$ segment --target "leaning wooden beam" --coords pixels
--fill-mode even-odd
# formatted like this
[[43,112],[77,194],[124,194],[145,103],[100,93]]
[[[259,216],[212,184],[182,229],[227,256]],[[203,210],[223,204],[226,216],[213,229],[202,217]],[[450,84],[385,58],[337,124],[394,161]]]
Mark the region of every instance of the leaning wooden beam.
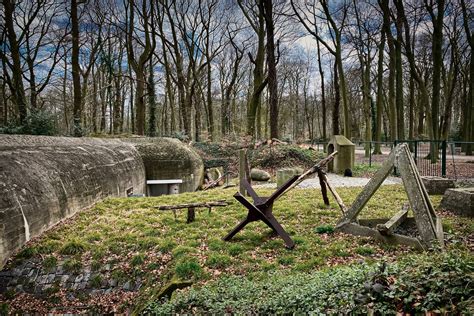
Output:
[[343,214],[344,214],[347,212],[347,208],[344,203],[342,199],[338,194],[337,192],[329,183],[325,174],[323,180],[329,190],[332,194],[340,208]]
[[417,176],[416,178],[417,171],[412,159],[410,159],[411,154],[408,151],[407,146],[401,146],[401,152],[398,157],[398,164],[397,168],[399,169],[406,191],[409,192],[408,198],[416,220],[417,227],[423,241],[429,245],[429,241],[437,239],[436,228],[435,224],[433,220],[430,208],[431,204],[429,198],[427,199],[419,182]]
[[317,172],[323,168],[323,167],[334,159],[335,155],[337,155],[337,151],[335,151],[325,158],[321,160],[311,168],[309,169],[297,178],[295,182],[291,183],[293,184],[287,188],[280,196],[284,195],[284,194],[292,189],[302,182],[305,178],[312,174]]
[[218,186],[219,182],[223,180],[227,175],[231,174],[231,172],[226,172],[228,173],[225,173],[215,180],[211,182],[204,186],[202,190],[204,191],[215,187]]
[[383,235],[385,236],[392,235],[395,230],[400,224],[404,222],[407,217],[408,213],[408,206],[405,207],[400,211],[386,223],[384,224],[378,224],[376,227],[379,232]]
[[396,150],[392,150],[388,158],[382,166],[370,180],[356,199],[352,204],[350,208],[343,216],[338,222],[336,227],[338,228],[356,219],[357,216],[363,208],[368,201],[373,195],[381,185],[385,179],[389,174],[393,168],[393,164],[395,159]]
[[318,176],[321,189],[321,191],[323,199],[325,205],[329,206],[330,204],[327,194],[327,187],[325,179],[326,179],[325,173],[321,170],[318,171]]

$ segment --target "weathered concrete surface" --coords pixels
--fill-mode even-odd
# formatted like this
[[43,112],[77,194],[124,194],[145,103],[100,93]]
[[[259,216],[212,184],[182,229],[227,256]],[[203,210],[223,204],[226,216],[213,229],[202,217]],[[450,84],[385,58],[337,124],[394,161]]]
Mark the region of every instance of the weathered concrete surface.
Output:
[[451,211],[457,214],[467,216],[474,217],[474,187],[466,188],[448,189],[445,193],[441,202],[440,207],[447,210]]
[[348,169],[352,170],[354,168],[355,152],[355,145],[348,139],[342,135],[333,135],[328,144],[328,155],[335,151],[339,152],[338,153],[332,162],[328,163],[328,171],[338,173],[344,173]]
[[146,180],[153,180],[182,179],[183,183],[180,186],[180,192],[192,192],[201,186],[204,180],[204,165],[200,156],[190,147],[176,139],[168,138],[129,138],[123,140],[134,145],[142,157],[146,172]]
[[301,168],[297,167],[292,167],[294,168],[284,168],[277,170],[276,174],[277,178],[277,187],[280,187],[285,183],[291,178],[296,175],[301,175],[305,171]]
[[133,193],[139,194],[145,191],[145,169],[139,152],[130,144],[119,140],[15,135],[0,135],[0,267],[4,264],[10,254],[21,247],[26,241],[38,235],[63,219],[109,196],[126,196],[127,190],[133,189]]
[[421,178],[426,189],[429,195],[440,195],[444,194],[447,189],[455,187],[455,183],[453,179],[449,179],[440,177],[432,176],[423,176]]

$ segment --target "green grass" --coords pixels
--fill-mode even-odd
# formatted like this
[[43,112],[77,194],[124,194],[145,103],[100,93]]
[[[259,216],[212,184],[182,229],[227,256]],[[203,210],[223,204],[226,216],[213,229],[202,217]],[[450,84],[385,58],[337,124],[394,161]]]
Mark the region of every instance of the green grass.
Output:
[[43,268],[48,271],[56,267],[57,263],[57,258],[53,256],[49,256],[45,258],[42,263]]
[[175,270],[176,276],[177,276],[181,279],[185,280],[189,279],[193,279],[199,278],[202,274],[202,268],[200,264],[197,259],[193,258],[189,258],[191,259],[186,259],[179,261],[176,265]]
[[65,270],[65,271],[73,273],[79,273],[83,265],[82,264],[79,260],[75,259],[68,259],[64,262],[63,266]]
[[369,164],[355,164],[353,169],[352,170],[353,176],[356,177],[365,176],[369,176],[375,174],[381,167],[381,165],[376,163],[372,163],[370,167]]
[[[220,279],[224,275],[244,276],[249,279],[263,279],[270,273],[283,273],[287,274],[312,272],[336,265],[344,265],[365,260],[373,262],[383,260],[394,261],[412,252],[405,247],[382,245],[371,239],[332,232],[341,213],[337,204],[332,198],[328,207],[322,205],[321,191],[312,189],[294,189],[275,202],[273,213],[297,245],[293,250],[286,249],[283,241],[278,237],[262,222],[251,222],[228,243],[221,239],[247,215],[247,210],[232,198],[236,188],[232,188],[149,198],[124,198],[108,199],[89,209],[75,215],[67,225],[60,225],[49,231],[27,248],[20,255],[40,258],[47,267],[51,255],[64,262],[64,269],[79,274],[84,267],[92,267],[94,271],[109,263],[112,269],[107,277],[123,282],[139,277],[146,281],[140,290],[141,302],[147,303],[147,298],[173,278],[192,279],[197,286]],[[359,216],[363,218],[389,218],[399,211],[408,200],[402,186],[384,186],[379,189]],[[177,219],[169,212],[157,210],[155,206],[221,200],[232,202],[229,206],[215,209],[210,215],[206,209],[197,209],[195,222],[186,225],[186,210],[177,212]],[[449,231],[450,242],[448,246],[467,251],[464,237],[474,232],[474,220],[448,216],[442,219]],[[337,188],[346,205],[350,205],[362,188]],[[256,189],[260,196],[269,196],[273,190]],[[439,205],[441,197],[432,197],[433,205]]]
[[313,314],[324,315],[328,314],[357,315],[394,315],[401,312],[419,315],[432,311],[436,314],[472,314],[474,307],[473,297],[474,293],[472,270],[474,266],[474,257],[455,251],[441,253],[409,255],[398,262],[386,264],[360,264],[344,265],[309,273],[296,272],[290,274],[279,271],[260,279],[251,279],[240,276],[227,276],[208,283],[202,287],[195,287],[176,294],[171,301],[154,301],[148,307],[145,313],[162,315],[177,314],[256,314],[260,315],[287,314]]

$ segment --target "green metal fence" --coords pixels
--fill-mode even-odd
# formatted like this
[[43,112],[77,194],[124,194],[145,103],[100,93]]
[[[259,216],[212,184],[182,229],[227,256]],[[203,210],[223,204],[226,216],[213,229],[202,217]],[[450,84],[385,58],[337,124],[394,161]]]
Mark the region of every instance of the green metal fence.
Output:
[[[358,154],[356,154],[356,163],[368,163],[371,167],[374,163],[379,164],[383,161],[385,156],[398,144],[406,142],[409,146],[419,171],[422,176],[437,176],[457,179],[462,178],[474,179],[474,156],[466,156],[464,150],[467,145],[474,146],[474,142],[449,141],[439,140],[397,140],[393,142],[357,141],[354,142],[358,149]],[[323,142],[314,142],[313,146],[322,150],[328,144]],[[383,155],[374,155],[374,150],[377,145],[382,149]],[[365,151],[365,156],[360,155],[362,147]]]

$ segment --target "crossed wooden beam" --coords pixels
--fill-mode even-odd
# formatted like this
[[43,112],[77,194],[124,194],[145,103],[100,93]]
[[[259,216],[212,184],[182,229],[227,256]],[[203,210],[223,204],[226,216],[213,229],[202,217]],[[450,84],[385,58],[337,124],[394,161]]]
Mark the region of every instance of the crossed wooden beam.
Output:
[[228,235],[223,238],[223,240],[228,241],[236,234],[245,227],[248,223],[261,220],[283,239],[287,248],[291,249],[294,248],[295,244],[288,234],[273,215],[272,210],[274,201],[288,189],[298,178],[297,174],[290,179],[273,193],[270,197],[259,197],[246,179],[242,180],[245,188],[253,200],[253,204],[246,199],[239,191],[234,196],[238,201],[249,210],[247,217],[236,226]]
[[323,197],[325,204],[330,205],[327,196],[326,186],[331,191],[343,211],[345,211],[345,207],[340,198],[329,184],[325,175],[322,169],[326,164],[333,160],[338,151],[336,151],[320,161],[306,172],[299,176],[295,175],[279,188],[269,197],[259,197],[245,178],[241,183],[246,191],[253,198],[253,204],[246,199],[239,191],[234,196],[238,201],[249,210],[247,217],[236,226],[223,240],[228,241],[236,234],[245,227],[248,223],[261,220],[283,239],[287,248],[291,249],[295,246],[294,242],[277,220],[272,213],[273,204],[277,199],[300,183],[308,176],[314,173],[318,173],[321,185]]

